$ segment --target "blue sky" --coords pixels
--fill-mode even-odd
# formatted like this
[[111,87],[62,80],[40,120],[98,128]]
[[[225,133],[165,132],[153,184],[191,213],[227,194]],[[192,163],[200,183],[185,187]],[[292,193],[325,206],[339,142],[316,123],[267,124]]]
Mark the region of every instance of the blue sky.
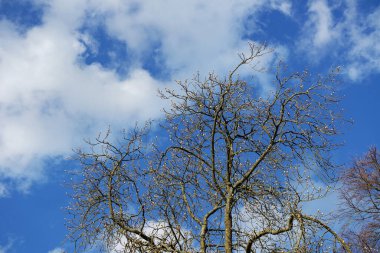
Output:
[[[64,212],[63,207],[67,205],[64,170],[75,166],[67,160],[73,148],[81,146],[84,138],[90,138],[110,126],[114,129],[129,128],[136,122],[163,117],[160,108],[165,106],[156,94],[158,88],[172,87],[175,80],[191,78],[198,70],[202,76],[212,70],[222,75],[238,61],[237,53],[247,50],[247,41],[266,42],[277,51],[262,59],[261,64],[269,68],[275,61],[284,60],[294,70],[308,69],[314,73],[325,73],[333,66],[342,66],[339,88],[346,117],[354,120],[354,124],[342,130],[345,134],[339,138],[347,144],[335,153],[337,160],[349,163],[353,157],[361,155],[372,145],[380,146],[379,128],[380,120],[380,10],[380,0],[340,0],[336,1],[320,0],[303,1],[299,0],[182,0],[151,1],[147,0],[0,0],[0,252],[60,252],[64,249],[71,251],[72,245],[65,241]],[[263,91],[271,88],[271,76],[267,73],[255,74]]]

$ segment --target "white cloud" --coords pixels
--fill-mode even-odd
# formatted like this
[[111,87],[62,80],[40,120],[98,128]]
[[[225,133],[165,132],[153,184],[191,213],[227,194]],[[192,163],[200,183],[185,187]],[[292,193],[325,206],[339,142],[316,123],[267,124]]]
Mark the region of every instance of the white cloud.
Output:
[[[33,183],[44,179],[45,160],[52,157],[59,158],[70,153],[72,148],[81,145],[83,137],[90,137],[110,125],[115,129],[133,125],[136,120],[143,121],[147,119],[160,117],[160,109],[163,105],[156,95],[157,88],[172,84],[175,79],[190,78],[195,71],[200,71],[201,75],[213,70],[222,74],[238,61],[237,54],[247,48],[247,43],[241,38],[243,33],[241,23],[245,16],[266,8],[276,9],[288,15],[292,6],[287,2],[273,0],[268,8],[263,0],[183,1],[168,0],[164,3],[155,1],[129,1],[115,0],[109,1],[37,0],[47,6],[42,19],[42,25],[34,27],[22,34],[18,33],[15,25],[5,20],[0,21],[0,107],[0,182],[7,181],[10,185],[2,184],[4,194],[11,185],[25,192]],[[80,56],[89,46],[93,53],[98,51],[96,39],[88,32],[79,30],[85,24],[90,26],[104,25],[109,35],[127,44],[130,58],[127,76],[121,78],[114,69],[107,69],[96,63],[89,65],[84,64]],[[168,71],[171,75],[168,82],[159,81],[150,73],[142,68],[144,57],[152,51],[152,47],[157,44],[161,46],[157,49],[162,59],[162,68]]]
[[111,34],[128,43],[129,48],[141,56],[151,47],[153,42],[160,42],[159,52],[164,55],[166,67],[174,72],[174,77],[179,79],[191,77],[195,70],[204,74],[211,70],[221,73],[238,62],[237,54],[247,48],[247,42],[241,38],[243,33],[242,21],[248,14],[253,15],[261,10],[276,9],[288,14],[292,6],[289,1],[272,0],[268,6],[266,1],[260,0],[251,1],[247,0],[237,0],[185,1],[168,0],[164,3],[155,1],[114,1],[108,2],[97,0],[92,0],[91,8],[94,17],[96,11],[105,18],[102,20]]
[[[143,232],[147,235],[153,238],[156,244],[160,244],[160,240],[157,238],[165,238],[165,242],[170,244],[170,242],[175,242],[177,239],[173,236],[173,232],[168,223],[161,221],[150,220],[146,222]],[[128,244],[128,239],[123,235],[114,235],[113,241],[114,240],[112,245],[110,245],[109,249],[110,253],[114,253],[125,252]],[[188,230],[182,227],[181,230],[181,235],[185,237],[187,240],[191,240],[191,231]],[[180,237],[180,240],[183,240],[183,237]]]
[[273,9],[276,9],[281,12],[285,14],[286,15],[291,15],[292,11],[292,3],[290,1],[278,0],[271,0],[271,2],[270,3]]
[[368,14],[358,13],[356,1],[347,1],[347,9],[345,15],[345,21],[341,25],[344,30],[344,38],[349,42],[349,48],[347,56],[348,64],[347,68],[348,76],[355,81],[360,80],[371,73],[379,73],[380,71],[380,6],[373,10]]
[[[47,22],[42,26],[31,29],[25,35],[17,34],[15,25],[1,20],[0,29],[2,40],[0,44],[0,107],[0,180],[9,178],[18,190],[27,190],[32,183],[43,179],[44,158],[64,155],[70,152],[72,148],[81,144],[81,140],[85,137],[92,136],[110,124],[116,127],[129,127],[137,120],[144,120],[157,117],[160,113],[161,104],[156,95],[157,88],[163,84],[155,80],[145,71],[138,68],[131,70],[126,80],[120,80],[116,73],[110,70],[106,70],[97,64],[88,66],[79,64],[77,60],[78,55],[84,50],[78,39],[79,35],[75,32],[76,26],[70,23],[58,24],[54,21]],[[2,183],[3,194],[7,191]],[[49,13],[46,19],[50,20]]]
[[64,253],[65,252],[64,249],[63,249],[59,247],[58,248],[54,248],[53,250],[48,251],[48,253]]
[[296,43],[297,48],[303,53],[306,53],[313,62],[318,62],[322,56],[326,55],[331,43],[340,36],[338,29],[334,25],[334,17],[332,14],[332,8],[326,0],[313,0],[309,1],[308,10],[308,19],[305,23],[301,33],[300,38]]
[[316,47],[320,47],[325,45],[331,41],[334,37],[334,33],[332,29],[332,16],[331,11],[328,5],[325,0],[317,0],[319,1],[314,1],[310,4],[309,11],[311,14],[311,22],[313,22],[315,26],[314,28],[315,30],[313,41],[313,43]]
[[191,76],[194,71],[207,71],[211,69],[219,71],[237,60],[236,55],[241,49],[243,44],[239,36],[240,28],[239,23],[244,15],[252,10],[252,2],[243,0],[237,1],[180,1],[171,0],[166,2],[148,1],[137,2],[132,15],[125,15],[132,4],[126,2],[116,5],[107,6],[106,13],[113,13],[104,21],[110,33],[122,40],[126,41],[131,49],[139,54],[143,54],[156,41],[161,43],[160,51],[165,57],[167,67],[175,72],[181,78]]
[[351,80],[357,81],[372,73],[380,73],[380,6],[367,13],[358,11],[357,0],[346,0],[331,5],[325,0],[314,0],[309,2],[309,16],[304,26],[298,43],[296,43],[301,52],[307,54],[312,62],[317,62],[325,56],[335,57],[337,65],[343,63],[345,72]]

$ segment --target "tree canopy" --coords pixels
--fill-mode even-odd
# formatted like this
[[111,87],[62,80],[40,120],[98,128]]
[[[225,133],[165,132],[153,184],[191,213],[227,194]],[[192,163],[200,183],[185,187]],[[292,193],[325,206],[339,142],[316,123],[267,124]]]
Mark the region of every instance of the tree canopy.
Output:
[[[334,180],[335,166],[331,158],[332,152],[338,144],[334,140],[341,117],[332,85],[336,76],[333,72],[325,76],[314,76],[306,71],[289,73],[285,65],[279,62],[273,76],[273,90],[265,95],[254,80],[239,75],[240,68],[254,64],[256,60],[270,51],[265,45],[250,44],[249,53],[240,55],[240,63],[223,78],[211,72],[205,79],[198,76],[190,80],[179,81],[175,89],[160,91],[161,98],[171,101],[171,106],[165,110],[165,119],[125,132],[121,138],[113,142],[109,139],[109,132],[100,135],[85,148],[77,150],[77,158],[81,165],[75,175],[73,200],[69,208],[70,216],[68,223],[71,238],[82,248],[104,242],[106,248],[126,252],[321,252],[337,249],[351,252],[344,240],[330,227],[321,213],[313,215],[304,212],[304,207],[308,202],[325,197],[325,186]],[[158,128],[166,135],[153,138],[152,133]]]

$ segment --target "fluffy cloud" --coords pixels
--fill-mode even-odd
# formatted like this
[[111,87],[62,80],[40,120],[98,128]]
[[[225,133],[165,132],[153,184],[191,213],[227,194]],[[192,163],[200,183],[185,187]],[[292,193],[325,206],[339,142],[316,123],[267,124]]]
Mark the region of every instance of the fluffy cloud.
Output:
[[[45,18],[44,26],[35,27],[23,34],[19,34],[15,25],[6,21],[0,21],[0,31],[2,40],[0,44],[0,118],[0,180],[4,180],[22,190],[27,190],[32,182],[41,180],[43,176],[44,159],[53,157],[65,155],[85,137],[93,136],[96,132],[111,124],[116,127],[129,127],[134,121],[157,117],[160,113],[161,104],[156,95],[156,89],[164,84],[153,79],[147,71],[139,68],[132,69],[122,81],[114,71],[105,69],[100,64],[84,65],[77,61],[79,56],[84,50],[84,46],[80,42],[76,28],[81,23],[71,20],[61,20],[59,13],[55,13],[58,19],[53,19],[51,14],[57,6],[52,6]],[[2,196],[7,192],[3,182],[1,189]],[[73,18],[76,15],[67,15]]]
[[53,25],[48,24],[42,27],[33,28],[24,36],[15,33],[8,23],[1,25],[11,32],[4,34],[1,49],[0,73],[6,73],[0,76],[0,99],[1,103],[0,112],[1,121],[0,142],[0,177],[14,179],[20,181],[19,187],[27,189],[31,181],[40,180],[44,158],[62,155],[70,151],[83,137],[92,135],[109,124],[128,127],[134,121],[157,117],[161,106],[155,94],[156,89],[161,85],[151,77],[149,73],[141,69],[133,69],[125,80],[120,80],[114,72],[103,69],[98,63],[87,66],[77,64],[77,57],[83,50],[75,33],[58,29]]
[[[59,159],[70,153],[72,148],[81,145],[82,138],[95,136],[97,132],[111,125],[113,129],[127,128],[137,121],[160,117],[160,109],[163,105],[156,95],[157,89],[171,84],[176,79],[190,78],[197,69],[202,75],[211,70],[221,73],[238,61],[237,54],[247,47],[246,41],[242,39],[242,22],[245,16],[263,9],[266,2],[261,0],[185,1],[130,1],[113,0],[109,1],[39,0],[35,2],[44,7],[41,24],[21,33],[18,25],[4,19],[0,21],[0,139],[0,195],[6,195],[10,186],[26,192],[34,182],[43,180],[47,159],[54,158]],[[127,56],[126,63],[122,62],[107,65],[101,60],[86,62],[86,54],[99,55],[101,40],[92,33],[102,26],[109,41],[118,41],[126,46]],[[279,10],[286,15],[290,14],[291,5],[287,2],[272,0],[267,8]],[[113,66],[129,64],[126,73],[121,76]],[[108,60],[122,61],[115,57],[115,52],[107,52]],[[169,75],[165,78],[156,78],[158,71],[166,71]],[[146,66],[153,63],[157,69]]]
[[[216,0],[206,1],[181,1],[171,0],[163,2],[151,1],[114,1],[108,2],[93,0],[90,9],[91,16],[104,23],[110,34],[127,43],[129,48],[141,59],[147,53],[151,53],[151,48],[154,47],[158,55],[164,56],[163,64],[170,70],[176,78],[187,78],[197,71],[204,73],[212,70],[219,72],[227,69],[238,61],[237,54],[247,47],[246,41],[241,39],[243,31],[242,20],[249,14],[254,14],[266,6],[266,2],[261,0],[251,1],[244,0],[232,1],[228,0],[220,1]],[[282,10],[286,13],[290,11],[291,6],[289,2],[270,1],[269,8]]]

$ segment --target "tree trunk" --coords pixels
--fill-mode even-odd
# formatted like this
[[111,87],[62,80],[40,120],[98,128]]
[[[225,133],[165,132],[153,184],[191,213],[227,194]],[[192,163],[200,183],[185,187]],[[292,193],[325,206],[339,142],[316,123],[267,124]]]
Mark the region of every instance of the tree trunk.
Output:
[[206,239],[207,225],[205,224],[202,225],[201,234],[200,247],[200,251],[201,253],[205,253],[206,251]]
[[225,252],[228,253],[232,253],[232,201],[233,197],[232,193],[232,189],[230,188],[228,191],[226,203],[225,212],[225,221],[224,219],[225,225]]

